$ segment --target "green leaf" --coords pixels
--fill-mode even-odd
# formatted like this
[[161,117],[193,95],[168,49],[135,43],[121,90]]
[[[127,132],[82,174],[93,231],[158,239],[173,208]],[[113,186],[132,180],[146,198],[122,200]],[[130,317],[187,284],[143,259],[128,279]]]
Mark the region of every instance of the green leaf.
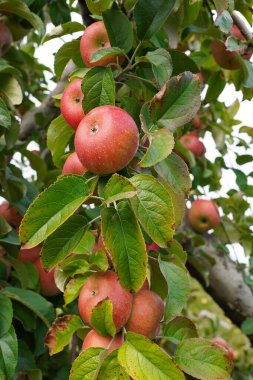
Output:
[[253,161],[253,159],[252,155],[244,154],[246,155],[241,155],[237,156],[236,161],[237,164],[239,165],[243,165],[245,164]]
[[217,25],[222,32],[225,33],[229,33],[230,30],[233,24],[233,20],[230,14],[227,10],[224,10],[223,12],[218,15],[215,21],[215,25]]
[[120,11],[115,9],[111,9],[103,12],[103,20],[107,31],[111,46],[116,47],[122,49],[127,53],[130,51],[133,45],[133,30],[132,25],[127,16]]
[[133,197],[136,193],[136,189],[128,179],[116,173],[116,174],[112,175],[108,182],[103,190],[103,195],[105,199],[105,203],[108,204],[115,202],[122,199],[129,198]]
[[197,329],[194,323],[189,319],[185,317],[179,316],[169,322],[165,327],[163,333],[165,337],[169,338],[169,340],[175,344],[177,344],[181,341],[192,338],[198,337],[198,334]]
[[129,380],[129,378],[124,369],[120,365],[118,359],[118,350],[113,350],[104,360],[98,375],[97,380],[109,380],[107,379],[114,380]]
[[[181,195],[181,190],[182,189],[178,190],[174,188],[163,178],[161,178],[161,182],[168,192],[170,194],[173,205],[176,226],[178,226],[181,224],[185,211],[185,195]],[[189,179],[190,179],[189,174],[188,172],[187,174]]]
[[161,271],[165,278],[168,285],[169,292],[166,305],[165,314],[165,320],[168,321],[180,313],[184,306],[189,296],[190,290],[190,285],[188,273],[186,269],[183,264],[179,266],[177,261],[172,261],[170,262],[161,260],[159,257],[159,266]]
[[15,369],[17,364],[18,356],[18,348],[17,339],[14,327],[12,326],[11,326],[8,332],[0,338],[0,378],[4,380],[7,379],[13,379],[13,377],[15,373]]
[[96,62],[102,59],[108,58],[111,57],[115,57],[123,53],[123,50],[119,48],[115,47],[112,47],[108,48],[103,48],[96,51],[92,54],[90,62]]
[[38,286],[39,279],[38,272],[34,265],[32,263],[28,262],[22,262],[10,255],[6,256],[14,269],[16,277],[17,277],[20,282],[22,288],[29,288],[33,290],[37,290]]
[[191,180],[187,164],[185,163],[183,159],[174,153],[173,153],[164,160],[158,163],[155,167],[156,172],[163,178],[167,181],[174,191],[184,196],[187,196],[191,187]]
[[88,263],[86,255],[82,255],[72,256],[72,255],[67,258],[60,264],[60,268],[64,271],[64,273],[71,277],[72,277],[78,274],[85,274],[89,269],[89,263]]
[[170,155],[174,147],[174,139],[173,134],[169,131],[165,129],[161,129],[152,133],[148,134],[149,143],[150,143],[149,147],[147,151],[140,162],[140,167],[148,167],[156,165],[159,162],[163,160]]
[[75,248],[78,244],[85,233],[87,228],[86,223],[86,219],[79,215],[73,215],[50,236],[47,239],[44,244],[41,252],[42,264],[45,269],[51,269],[66,257],[69,253],[73,252]]
[[173,237],[175,221],[173,207],[170,195],[159,181],[151,176],[144,174],[139,174],[131,178],[131,181],[138,190],[137,195],[131,199],[131,204],[136,215],[141,224],[144,229],[152,239],[155,242],[160,246],[166,248]]
[[76,315],[64,315],[64,316],[56,318],[52,326],[49,330],[45,339],[45,343],[48,347],[50,356],[60,352],[70,343],[72,336],[76,331],[84,326],[84,324],[80,317]]
[[2,292],[11,299],[16,301],[20,303],[26,307],[34,313],[38,317],[43,321],[45,325],[49,328],[55,316],[54,312],[53,305],[40,295],[32,291],[18,288],[10,287],[5,287]]
[[42,43],[44,43],[55,38],[57,38],[61,37],[65,35],[71,34],[76,32],[83,31],[85,28],[86,27],[82,24],[78,22],[74,21],[71,21],[57,26],[50,32],[45,35],[42,41]]
[[236,176],[236,182],[238,186],[240,189],[240,190],[244,191],[246,189],[247,185],[247,179],[248,181],[246,174],[240,170],[237,169],[233,169],[234,172]]
[[191,73],[196,73],[200,72],[200,69],[192,58],[184,53],[177,50],[174,50],[170,49],[169,52],[170,55],[172,60],[173,70],[172,75],[173,77],[183,73],[183,72],[188,71],[193,72]]
[[13,13],[26,20],[37,30],[38,30],[40,36],[43,36],[45,28],[43,23],[42,21],[36,14],[32,13],[28,7],[23,0],[12,0],[11,2],[8,0],[0,0],[0,12],[3,13],[7,12],[8,13]]
[[183,125],[192,120],[200,106],[201,100],[200,96],[201,90],[200,81],[189,72],[186,72],[179,76],[171,78],[157,94],[153,98],[150,103],[150,117],[153,124],[163,127],[173,131],[175,129]]
[[88,189],[84,179],[82,177],[74,175],[66,175],[61,177],[53,184],[41,193],[29,207],[24,217],[20,226],[20,239],[29,249],[39,244],[49,236],[73,214],[89,196]]
[[97,304],[97,306],[93,308],[90,321],[93,328],[101,335],[105,337],[113,337],[116,333],[116,328],[113,321],[113,306],[111,301],[107,299],[105,299]]
[[134,9],[134,17],[137,27],[137,32],[139,39],[143,40],[144,39],[148,39],[154,35],[163,25],[170,14],[176,2],[175,0],[155,0],[157,1],[149,0],[139,0],[136,5]]
[[219,96],[225,87],[226,83],[223,77],[223,73],[222,71],[218,71],[213,73],[212,74],[209,78],[208,83],[208,88],[205,99],[206,102],[210,102],[216,100]]
[[120,363],[125,369],[128,374],[135,380],[150,380],[152,375],[152,380],[185,380],[184,374],[176,366],[169,355],[164,352],[160,347],[153,343],[144,336],[132,333],[126,333],[126,341],[119,350],[118,357]]
[[131,290],[138,291],[143,284],[145,280],[147,272],[147,256],[144,239],[138,222],[128,202],[126,201],[122,201],[117,205],[117,209],[109,207],[102,210],[102,234],[106,248],[108,249],[111,254],[113,262],[121,284],[126,290]]
[[76,51],[79,51],[80,47],[80,41],[78,40],[75,40],[68,42],[61,46],[55,56],[54,66],[54,70],[57,77],[60,78],[65,67],[69,61],[76,53]]
[[74,362],[71,371],[70,375],[69,380],[94,380],[96,379],[103,360],[105,356],[106,351],[101,348],[89,348],[80,354]]
[[103,105],[115,105],[115,83],[113,77],[112,71],[110,67],[102,67],[100,66],[91,68],[85,75],[83,79],[82,86],[82,90],[85,95],[83,102],[83,109],[86,114],[95,107]]
[[[2,75],[0,76],[1,84],[1,91],[6,97],[9,102],[13,105],[18,105],[22,102],[23,98],[22,90],[19,84],[19,83],[13,76],[9,75]],[[0,8],[1,10],[1,6],[0,4]]]
[[4,101],[0,98],[0,125],[8,129],[11,125],[11,116],[7,107]]
[[241,328],[243,333],[247,335],[252,335],[253,333],[253,317],[250,317],[246,319],[245,320],[242,324]]
[[54,164],[60,169],[62,165],[62,161],[61,159],[65,152],[66,147],[68,144],[71,138],[75,133],[74,129],[70,127],[64,119],[62,115],[60,115],[52,121],[48,128],[47,135],[47,146],[51,152]]
[[90,231],[86,231],[85,233],[76,247],[73,249],[73,253],[82,254],[89,254],[91,253],[95,243],[95,237]]
[[180,343],[175,352],[175,361],[183,371],[192,376],[198,379],[205,380],[228,380],[231,374],[233,366],[232,361],[229,361],[228,354],[224,348],[215,345],[209,341],[204,339],[200,339],[192,338],[184,341]]
[[100,248],[97,252],[93,252],[89,259],[90,268],[94,268],[99,270],[106,271],[108,268],[108,261],[106,253],[101,249]]
[[88,272],[83,275],[72,279],[68,282],[68,283],[65,289],[64,296],[65,305],[67,305],[73,301],[78,297],[82,287],[87,279],[90,275],[91,273]]
[[170,55],[165,49],[161,48],[158,49],[150,52],[148,52],[145,57],[136,58],[137,63],[138,62],[150,62],[152,66],[152,70],[157,82],[161,88],[165,83],[166,83],[171,76],[173,68],[172,64],[172,60]]
[[11,74],[20,76],[21,74],[21,72],[16,68],[15,67],[8,64],[7,64],[5,60],[0,58],[0,74]]
[[168,251],[170,256],[173,255],[176,257],[178,257],[185,265],[185,263],[187,259],[187,254],[184,250],[182,246],[178,241],[174,239],[171,245],[169,246]]
[[88,8],[92,14],[98,15],[102,15],[103,12],[111,7],[114,1],[115,0],[95,0],[97,1],[91,0],[86,0],[86,3]]
[[12,323],[13,313],[12,304],[9,298],[5,295],[0,292],[0,306],[1,304],[0,313],[0,338],[8,332]]
[[4,237],[5,236],[12,231],[12,227],[11,227],[3,216],[0,216],[0,237]]

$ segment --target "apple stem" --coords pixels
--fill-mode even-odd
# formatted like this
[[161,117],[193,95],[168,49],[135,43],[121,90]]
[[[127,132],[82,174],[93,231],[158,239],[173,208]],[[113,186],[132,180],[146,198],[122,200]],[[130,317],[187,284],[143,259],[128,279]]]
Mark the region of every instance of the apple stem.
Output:
[[101,218],[100,214],[99,216],[93,219],[86,224],[89,225],[96,221],[97,220]]

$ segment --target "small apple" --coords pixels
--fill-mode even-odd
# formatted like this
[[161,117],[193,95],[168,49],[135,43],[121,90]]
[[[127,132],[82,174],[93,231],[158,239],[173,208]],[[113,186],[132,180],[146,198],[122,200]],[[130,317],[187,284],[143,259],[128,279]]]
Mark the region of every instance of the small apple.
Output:
[[62,175],[71,174],[72,174],[82,175],[87,172],[87,169],[83,166],[78,157],[76,153],[75,152],[71,154],[70,154],[66,160],[63,167],[62,171]]
[[192,121],[192,126],[197,129],[205,129],[205,126],[199,117],[195,117]]
[[225,45],[222,41],[218,40],[213,40],[212,43],[212,54],[217,64],[221,67],[230,70],[235,70],[240,68],[241,66],[239,59],[239,56],[237,52],[228,51]]
[[40,290],[42,295],[50,297],[50,296],[54,296],[60,293],[60,290],[57,288],[54,277],[55,268],[48,272],[44,270],[43,266],[42,268],[40,257],[33,262],[33,263],[37,269],[39,274]]
[[4,201],[0,206],[0,216],[4,217],[9,224],[15,227],[18,227],[20,224],[21,223],[22,217],[19,213],[18,209],[15,207],[10,207],[10,205],[8,201]]
[[159,327],[160,322],[163,317],[164,311],[164,303],[162,299],[158,295],[152,291],[148,290],[140,290],[134,297],[132,311],[129,319],[126,325],[126,330],[140,334],[141,334],[151,339],[154,338],[157,331]]
[[235,357],[233,349],[221,338],[215,338],[211,340],[212,344],[213,342],[214,344],[224,348],[227,351],[229,359],[232,361],[234,361]]
[[150,244],[146,244],[146,248],[147,252],[153,250],[151,251],[155,251],[159,252],[159,246],[154,242]]
[[60,106],[61,112],[63,116],[66,121],[73,129],[77,129],[78,126],[84,116],[84,112],[82,106],[82,101],[84,96],[82,92],[81,87],[82,79],[77,79],[72,82],[66,87],[64,91],[60,102]]
[[220,222],[220,218],[218,208],[214,202],[210,200],[199,199],[193,202],[189,211],[188,212],[188,221],[195,231],[202,233],[204,233],[211,229],[215,228]]
[[201,142],[196,134],[189,132],[181,137],[179,140],[182,145],[187,149],[193,153],[195,157],[198,157],[204,154],[205,152],[205,147],[203,143]]
[[108,272],[98,272],[93,274],[88,278],[83,287],[79,296],[78,305],[80,316],[87,324],[91,326],[91,316],[93,308],[102,301],[108,299],[112,302],[113,308],[113,320],[116,328],[119,329],[126,324],[131,311],[133,298],[131,294],[122,288],[117,277],[116,273],[107,271]]
[[21,246],[19,253],[18,260],[24,262],[33,262],[37,260],[40,256],[40,252],[42,248],[41,244],[30,249],[22,248]]
[[75,149],[79,159],[89,172],[101,175],[110,174],[118,171],[124,168],[134,157],[138,147],[139,141],[139,133],[135,122],[129,114],[119,107],[107,105],[108,106],[100,106],[93,109],[83,118],[77,129],[75,137]]
[[[91,347],[99,347],[107,349],[110,344],[110,347],[107,354],[109,354],[114,350],[120,348],[123,343],[123,340],[122,333],[118,333],[114,338],[110,337],[109,338],[105,337],[102,336],[97,333],[96,330],[91,330],[86,336],[83,342],[82,349],[82,351]],[[113,338],[113,342],[111,344],[111,342]]]
[[[108,35],[103,21],[97,21],[88,26],[85,30],[81,39],[80,46],[80,51],[83,61],[87,67],[101,66],[105,66],[111,63],[117,62],[117,58],[114,56],[108,57],[95,62],[91,62],[91,58],[93,53],[104,48],[109,48],[111,47]],[[118,58],[122,61],[122,57]]]
[[2,57],[10,48],[12,44],[13,40],[12,35],[9,29],[5,24],[1,23],[0,24],[0,57]]

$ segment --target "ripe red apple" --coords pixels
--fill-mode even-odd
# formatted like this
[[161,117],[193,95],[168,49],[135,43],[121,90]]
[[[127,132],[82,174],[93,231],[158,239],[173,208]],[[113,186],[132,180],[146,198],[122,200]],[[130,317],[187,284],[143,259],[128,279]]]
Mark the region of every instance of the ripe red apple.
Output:
[[234,356],[234,352],[232,348],[221,338],[215,338],[211,340],[212,344],[213,342],[214,344],[222,347],[227,351],[229,359],[232,361],[234,361],[235,357]]
[[18,209],[15,207],[10,207],[10,205],[8,201],[4,201],[0,206],[0,216],[4,217],[9,224],[15,227],[19,226],[21,222],[22,218],[22,217],[19,213]]
[[91,275],[85,283],[83,287],[79,296],[78,306],[80,315],[83,320],[89,325],[91,326],[91,316],[93,308],[100,302],[108,298],[112,303],[113,307],[113,320],[116,328],[119,329],[126,324],[130,314],[132,306],[132,302],[133,298],[131,294],[123,289],[120,284],[118,279],[116,273],[107,271],[108,272],[98,272]]
[[0,24],[0,57],[2,57],[10,48],[13,41],[12,35],[9,29],[5,24],[1,23]]
[[230,30],[230,34],[234,37],[241,41],[244,40],[245,40],[245,38],[239,29],[235,24],[233,24]]
[[[83,61],[87,67],[101,66],[105,66],[118,60],[115,56],[108,57],[92,63],[91,60],[92,54],[101,49],[111,47],[106,29],[103,21],[98,21],[88,26],[85,30],[81,39],[80,46],[80,51]],[[121,59],[122,62],[122,56]]]
[[40,252],[42,248],[41,244],[30,249],[26,249],[21,247],[19,253],[19,258],[18,256],[19,261],[25,262],[30,261],[28,262],[33,262],[37,260],[40,256]]
[[204,154],[205,152],[205,147],[203,143],[201,142],[196,134],[189,132],[181,137],[179,140],[182,145],[187,149],[193,153],[195,157],[198,157]]
[[75,149],[78,157],[87,170],[93,173],[103,175],[113,173],[118,171],[125,167],[134,157],[138,147],[139,141],[139,134],[135,122],[127,112],[118,107],[107,105],[109,106],[100,106],[93,109],[85,116],[79,125],[75,137]]
[[220,222],[219,212],[217,205],[213,201],[209,200],[200,199],[193,202],[189,211],[188,212],[188,220],[193,229],[200,233],[204,233],[213,228],[217,226]]
[[133,305],[130,317],[126,325],[126,330],[129,331],[141,334],[151,339],[154,338],[157,331],[159,327],[159,325],[164,313],[164,303],[162,299],[158,295],[152,291],[148,290],[141,290],[134,296]]
[[83,166],[78,157],[76,153],[75,152],[71,154],[70,154],[66,160],[63,167],[62,171],[62,175],[71,174],[75,174],[82,175],[87,172],[87,169]]
[[82,101],[84,96],[82,92],[81,87],[82,79],[77,79],[72,82],[66,87],[64,91],[60,102],[60,106],[61,112],[63,116],[66,121],[72,128],[77,129],[80,122],[84,116],[84,112],[82,106]]
[[[91,347],[96,347],[107,348],[112,340],[114,338],[110,337],[108,338],[100,335],[95,331],[97,330],[91,330],[86,336],[83,342],[82,349],[82,351]],[[113,341],[111,344],[107,354],[109,354],[114,350],[120,348],[123,343],[122,333],[120,333],[115,336]]]
[[149,287],[149,283],[147,278],[146,278],[140,290],[139,291],[139,292],[143,290],[149,290],[150,288]]
[[222,41],[218,40],[213,40],[212,43],[212,54],[217,64],[223,68],[230,70],[235,70],[240,68],[241,67],[239,59],[239,56],[237,52],[228,51],[225,45]]
[[34,261],[34,265],[35,265],[38,271],[39,275],[40,288],[41,294],[48,297],[57,295],[60,291],[57,287],[55,282],[54,277],[55,268],[48,272],[45,271],[42,266],[40,258],[39,258]]
[[159,252],[159,246],[154,242],[150,244],[146,244],[146,248],[147,252],[151,250]]
[[195,117],[192,121],[192,126],[197,129],[205,129],[205,126],[199,117]]

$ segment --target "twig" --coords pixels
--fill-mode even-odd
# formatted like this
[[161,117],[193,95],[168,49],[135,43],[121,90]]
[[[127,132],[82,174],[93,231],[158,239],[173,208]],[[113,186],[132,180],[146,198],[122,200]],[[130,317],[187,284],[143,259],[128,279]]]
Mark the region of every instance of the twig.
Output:
[[245,38],[247,40],[251,40],[253,36],[253,35],[251,31],[247,25],[244,21],[236,11],[233,11],[231,15],[235,25],[236,25]]

